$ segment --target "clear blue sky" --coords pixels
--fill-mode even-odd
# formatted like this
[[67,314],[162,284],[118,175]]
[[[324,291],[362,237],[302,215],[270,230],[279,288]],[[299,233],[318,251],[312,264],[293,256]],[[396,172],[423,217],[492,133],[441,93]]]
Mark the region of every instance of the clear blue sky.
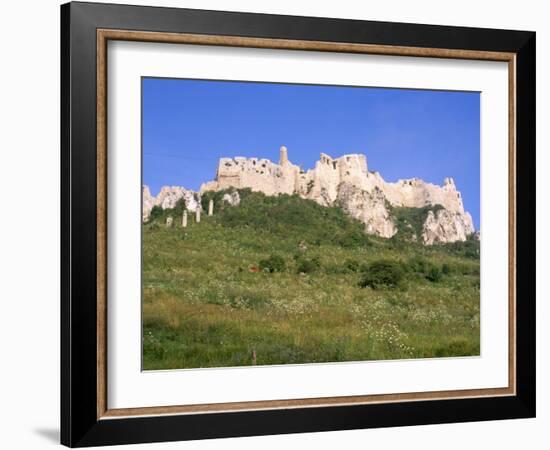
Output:
[[142,78],[143,183],[148,185],[155,196],[163,185],[176,185],[195,190],[204,182],[214,179],[219,158],[239,156],[267,158],[277,163],[280,145],[287,146],[290,160],[306,169],[312,168],[321,151],[335,157],[350,153],[365,153],[370,171],[379,171],[386,181],[416,177],[440,185],[446,176],[454,177],[457,188],[462,192],[465,208],[473,215],[475,227],[479,230],[480,172],[480,93],[373,88],[173,79]]

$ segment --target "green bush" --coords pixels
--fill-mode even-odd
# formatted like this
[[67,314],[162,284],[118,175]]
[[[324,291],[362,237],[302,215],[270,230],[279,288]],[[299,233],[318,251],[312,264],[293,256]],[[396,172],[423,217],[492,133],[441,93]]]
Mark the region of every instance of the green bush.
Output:
[[347,259],[344,263],[343,267],[344,271],[345,272],[352,273],[359,272],[360,270],[360,265],[358,261],[353,259]]
[[457,241],[452,243],[440,244],[438,246],[443,248],[449,253],[455,254],[455,255],[473,259],[479,259],[480,253],[480,242],[473,237],[471,234],[466,241]]
[[426,274],[426,278],[430,281],[433,282],[437,282],[441,281],[442,277],[442,273],[441,269],[437,266],[436,265],[432,265],[429,269]]
[[453,271],[462,275],[470,275],[479,276],[480,274],[480,268],[478,263],[473,264],[465,263],[459,263],[454,265],[453,270]]
[[271,273],[284,271],[286,268],[286,263],[284,259],[280,256],[276,255],[270,255],[270,257],[266,259],[259,261],[259,266],[263,271]]
[[342,235],[337,236],[335,240],[341,247],[346,248],[353,248],[369,246],[370,244],[369,238],[365,232],[361,230],[351,230],[340,234]]
[[156,205],[155,204],[151,210],[149,218],[149,223],[152,223],[163,216],[163,211],[161,207]]
[[[224,227],[256,230],[267,233],[277,238],[299,242],[303,240],[312,245],[337,245],[342,247],[349,248],[368,245],[369,237],[364,232],[364,224],[348,216],[341,208],[322,206],[311,200],[302,199],[297,195],[291,195],[267,196],[259,192],[248,192],[244,190],[239,190],[241,201],[238,207],[225,207],[215,208],[214,220]],[[206,192],[203,198],[203,203],[207,202]]]
[[429,261],[425,258],[417,255],[418,256],[414,256],[408,260],[407,264],[409,269],[413,272],[423,274],[427,273],[428,269],[429,269],[430,265]]
[[404,282],[405,274],[402,266],[399,262],[387,260],[380,260],[372,263],[366,267],[366,271],[359,283],[360,288],[370,287],[374,289],[388,288],[393,289],[397,288],[401,289],[405,287]]
[[164,225],[168,216],[174,217],[174,223],[176,224],[181,223],[181,219],[183,212],[186,208],[184,199],[179,199],[173,208],[162,209],[160,206],[156,205],[151,210],[149,218],[148,223],[153,223],[158,222]]
[[441,270],[444,275],[448,275],[452,274],[453,271],[451,266],[449,264],[445,263],[442,266]]
[[225,210],[231,208],[230,204],[222,200],[225,194],[231,194],[237,191],[241,200],[247,196],[252,191],[249,189],[245,189],[237,190],[233,188],[216,191],[206,191],[201,194],[201,199],[200,199],[203,212],[204,211],[208,211],[209,203],[212,199],[214,203],[214,215],[217,216]]
[[305,258],[301,258],[297,260],[297,273],[313,273],[320,269],[321,265],[320,261],[318,257],[315,257],[310,259]]

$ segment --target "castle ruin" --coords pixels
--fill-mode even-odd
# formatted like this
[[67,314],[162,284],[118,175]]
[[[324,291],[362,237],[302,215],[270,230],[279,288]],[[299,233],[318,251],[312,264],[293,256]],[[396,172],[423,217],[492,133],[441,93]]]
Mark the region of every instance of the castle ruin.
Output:
[[324,206],[340,206],[353,217],[365,223],[367,232],[389,238],[398,231],[385,203],[396,206],[421,208],[427,206],[442,205],[447,214],[439,214],[440,222],[430,216],[432,228],[440,226],[449,228],[450,239],[465,240],[467,235],[475,232],[470,214],[464,211],[461,195],[452,178],[445,178],[442,187],[416,178],[400,180],[394,183],[386,182],[378,172],[369,172],[366,155],[360,154],[350,154],[334,158],[322,152],[314,168],[306,171],[290,162],[287,148],[283,146],[280,150],[279,164],[266,159],[237,157],[220,159],[215,180],[201,185],[201,192],[222,190],[232,188],[249,188],[267,195],[296,194],[304,198],[313,200]]
[[[179,199],[183,197],[187,209],[196,213],[198,222],[200,218],[200,194],[204,192],[246,188],[271,196],[283,194],[296,194],[303,198],[312,200],[324,206],[339,206],[352,217],[364,223],[366,232],[388,238],[397,233],[397,227],[390,207],[408,207],[419,208],[439,205],[443,207],[429,213],[423,227],[422,235],[415,237],[425,243],[465,241],[475,231],[471,215],[464,208],[461,195],[452,178],[445,178],[441,186],[426,182],[417,178],[399,180],[393,183],[385,181],[379,173],[369,171],[366,156],[362,154],[349,154],[334,158],[323,152],[313,168],[305,171],[290,161],[287,147],[280,147],[279,163],[275,163],[265,158],[247,158],[243,157],[223,158],[219,160],[215,179],[202,185],[199,194],[180,187],[164,187],[156,198],[152,197],[146,185],[143,191],[143,217],[146,221],[153,206],[157,205],[163,208],[173,207]],[[227,194],[229,204],[238,204]]]

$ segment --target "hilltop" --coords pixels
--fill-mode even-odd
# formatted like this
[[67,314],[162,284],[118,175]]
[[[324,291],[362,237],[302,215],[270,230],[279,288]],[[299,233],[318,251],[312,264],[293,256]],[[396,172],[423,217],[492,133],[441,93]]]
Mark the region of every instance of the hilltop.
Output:
[[236,157],[220,159],[215,179],[202,185],[199,193],[180,187],[164,187],[156,198],[152,197],[146,185],[143,191],[143,219],[147,221],[153,205],[171,209],[180,198],[185,198],[186,208],[193,213],[199,207],[204,193],[247,188],[269,196],[294,195],[311,200],[324,207],[339,207],[349,216],[363,223],[363,232],[389,239],[399,232],[400,210],[409,209],[428,210],[420,227],[414,227],[414,233],[409,233],[409,239],[427,244],[467,241],[475,232],[471,215],[464,210],[461,193],[457,189],[453,179],[446,177],[441,187],[416,178],[400,180],[395,183],[386,182],[379,173],[368,171],[366,155],[352,154],[334,158],[322,153],[314,168],[306,171],[289,161],[287,147],[281,147],[279,164],[266,159]]

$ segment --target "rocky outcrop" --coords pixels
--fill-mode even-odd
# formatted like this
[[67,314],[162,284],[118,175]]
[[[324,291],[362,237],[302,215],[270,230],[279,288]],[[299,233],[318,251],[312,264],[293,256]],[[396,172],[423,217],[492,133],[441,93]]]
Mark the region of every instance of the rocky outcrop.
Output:
[[475,232],[470,214],[466,212],[462,213],[445,209],[440,209],[435,212],[429,211],[423,226],[422,235],[422,240],[424,244],[429,245],[436,243],[446,243],[466,240],[468,236]]
[[233,191],[229,193],[225,193],[222,198],[222,202],[224,202],[232,206],[238,206],[240,203],[240,196],[238,191]]
[[200,208],[200,197],[194,191],[188,190],[182,187],[175,186],[169,187],[164,185],[156,198],[156,204],[163,209],[167,209],[174,208],[179,200],[183,198],[185,203],[186,209],[191,212],[195,212],[197,208]]
[[156,199],[151,195],[150,190],[148,186],[144,185],[142,189],[142,220],[147,221],[150,215],[152,209],[155,205]]
[[157,196],[153,197],[148,186],[144,185],[142,192],[142,219],[144,222],[148,220],[154,206],[157,206],[163,209],[169,209],[174,208],[181,199],[184,201],[186,209],[191,212],[196,212],[197,209],[202,209],[200,202],[200,193],[177,186],[163,186]]
[[377,188],[370,192],[361,189],[348,182],[341,184],[338,189],[337,199],[336,204],[352,217],[359,220],[365,224],[365,231],[370,234],[376,234],[382,237],[388,238],[393,236],[397,230],[393,218],[388,210],[384,194]]
[[428,215],[423,227],[422,239],[425,244],[430,245],[437,242],[453,242],[459,240],[465,240],[468,235],[474,232],[471,216],[464,211],[462,198],[452,178],[445,178],[442,187],[416,178],[401,180],[394,183],[386,182],[379,173],[368,171],[366,156],[361,154],[348,154],[335,159],[323,152],[312,170],[304,171],[289,161],[287,147],[281,147],[279,165],[266,159],[237,157],[220,159],[215,180],[201,185],[201,191],[216,191],[232,188],[249,188],[267,195],[298,194],[303,198],[310,199],[324,206],[338,205],[351,216],[363,222],[366,232],[388,238],[394,235],[397,231],[395,220],[391,213],[391,207],[405,207],[420,208],[439,205],[444,208]]

